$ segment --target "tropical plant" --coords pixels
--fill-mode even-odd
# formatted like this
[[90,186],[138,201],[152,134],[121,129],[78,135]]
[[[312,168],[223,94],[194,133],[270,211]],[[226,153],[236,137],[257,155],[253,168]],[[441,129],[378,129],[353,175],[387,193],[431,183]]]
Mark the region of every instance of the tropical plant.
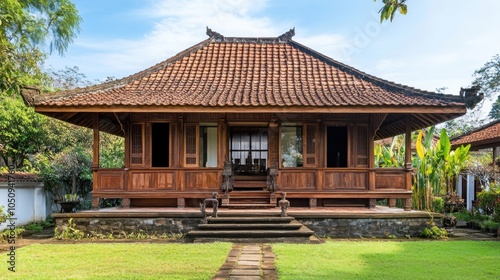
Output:
[[399,135],[394,137],[389,145],[385,145],[382,143],[376,143],[374,148],[375,162],[375,167],[404,167],[405,158],[404,135]]
[[431,127],[423,139],[423,131],[419,132],[416,143],[417,157],[413,157],[413,166],[416,167],[417,171],[414,177],[413,188],[413,204],[415,209],[424,210],[432,210],[432,197],[454,192],[455,188],[453,182],[453,178],[455,178],[462,169],[469,156],[470,145],[460,147],[452,151],[449,137],[447,135],[446,130],[442,129],[440,134],[440,138],[436,145],[433,145],[432,139],[435,128]]

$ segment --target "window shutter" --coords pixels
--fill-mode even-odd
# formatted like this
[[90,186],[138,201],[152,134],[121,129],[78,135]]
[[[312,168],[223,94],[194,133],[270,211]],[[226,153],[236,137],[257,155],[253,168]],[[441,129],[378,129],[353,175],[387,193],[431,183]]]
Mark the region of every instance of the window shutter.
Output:
[[315,124],[308,124],[306,125],[305,126],[305,146],[304,151],[305,149],[304,155],[305,159],[304,162],[304,166],[316,166],[317,164],[316,155],[316,151],[317,125]]
[[185,166],[196,167],[198,166],[198,145],[197,141],[198,137],[198,131],[197,124],[185,124]]
[[357,126],[357,166],[368,166],[368,145],[367,132],[368,134],[367,126]]
[[131,127],[131,164],[134,165],[142,165],[143,163],[143,125],[141,124],[132,124]]

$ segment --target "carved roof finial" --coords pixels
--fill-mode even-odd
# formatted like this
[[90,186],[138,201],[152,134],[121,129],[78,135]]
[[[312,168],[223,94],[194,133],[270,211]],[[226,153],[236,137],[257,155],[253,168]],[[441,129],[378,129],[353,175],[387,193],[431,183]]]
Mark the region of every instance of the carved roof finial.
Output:
[[287,32],[279,36],[278,39],[281,41],[288,41],[292,39],[292,38],[295,34],[295,27],[291,29]]
[[211,29],[207,26],[206,28],[207,28],[206,34],[211,38],[220,39],[224,39],[224,36],[219,33],[216,32]]

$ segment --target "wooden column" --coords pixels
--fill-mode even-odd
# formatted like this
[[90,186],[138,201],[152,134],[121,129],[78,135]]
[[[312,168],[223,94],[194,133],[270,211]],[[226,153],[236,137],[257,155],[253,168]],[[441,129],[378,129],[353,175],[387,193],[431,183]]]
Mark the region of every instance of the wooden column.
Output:
[[[405,184],[406,184],[405,188],[408,192],[412,190],[412,175],[413,167],[412,169],[411,150],[411,116],[407,114],[406,119],[405,144],[405,157],[406,177]],[[404,208],[404,210],[408,211],[411,210],[412,206],[412,202],[411,198],[409,199],[405,199]]]
[[93,154],[92,169],[96,172],[99,167],[99,117],[99,113],[95,113],[93,117]]
[[[93,189],[94,191],[99,189],[99,180],[98,176],[99,162],[99,140],[100,142],[99,135],[99,113],[95,113],[93,116],[93,154],[92,165],[93,185]],[[93,197],[92,200],[92,208],[95,209],[99,209],[99,197]]]

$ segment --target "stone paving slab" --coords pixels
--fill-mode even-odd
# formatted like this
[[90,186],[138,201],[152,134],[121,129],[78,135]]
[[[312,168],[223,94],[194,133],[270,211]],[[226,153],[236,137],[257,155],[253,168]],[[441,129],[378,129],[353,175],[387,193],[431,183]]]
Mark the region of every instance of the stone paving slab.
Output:
[[230,274],[232,276],[260,276],[261,274],[260,268],[256,268],[258,269],[233,269]]
[[271,249],[271,246],[267,244],[253,244],[249,245],[233,244],[233,247],[229,253],[225,264],[221,266],[221,267],[212,280],[226,280],[230,279],[237,280],[241,279],[248,280],[260,279],[273,280],[278,279],[274,260],[275,256]]

